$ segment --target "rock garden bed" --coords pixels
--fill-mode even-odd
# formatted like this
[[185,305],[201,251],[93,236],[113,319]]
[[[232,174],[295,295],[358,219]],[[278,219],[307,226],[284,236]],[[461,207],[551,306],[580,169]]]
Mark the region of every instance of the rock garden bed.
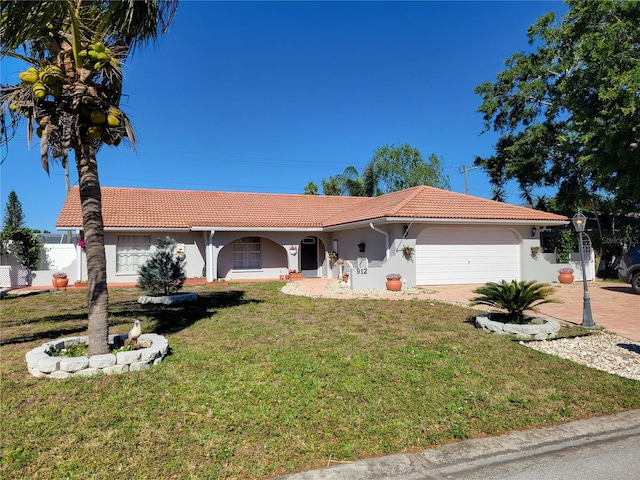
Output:
[[560,323],[554,320],[541,318],[531,318],[530,323],[522,324],[506,323],[491,319],[491,314],[476,316],[475,323],[476,327],[481,328],[485,331],[508,335],[513,334],[517,338],[523,340],[542,340],[555,338],[560,330]]
[[[48,342],[27,352],[25,357],[29,371],[34,377],[66,378],[73,376],[90,376],[98,373],[113,374],[144,370],[161,362],[168,352],[168,342],[165,337],[157,334],[148,333],[140,335],[137,342],[145,347],[134,350],[121,351],[102,355],[71,357],[53,356],[49,353],[51,349],[60,350],[82,343],[88,343],[88,336],[69,337]],[[109,335],[109,346],[114,350],[124,345],[127,335]]]

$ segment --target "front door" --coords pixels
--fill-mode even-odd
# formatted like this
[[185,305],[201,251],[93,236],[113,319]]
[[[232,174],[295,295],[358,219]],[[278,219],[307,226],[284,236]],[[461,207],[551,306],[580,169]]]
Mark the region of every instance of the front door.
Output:
[[318,252],[317,237],[305,237],[301,243],[301,270],[303,274],[303,277],[310,278],[315,278],[319,277],[318,256]]

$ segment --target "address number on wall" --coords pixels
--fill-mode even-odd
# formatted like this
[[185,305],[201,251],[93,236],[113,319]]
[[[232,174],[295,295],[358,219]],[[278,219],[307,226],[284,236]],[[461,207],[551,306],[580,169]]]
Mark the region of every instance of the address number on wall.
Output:
[[368,273],[368,268],[357,268],[356,270],[356,274],[360,275],[364,275]]

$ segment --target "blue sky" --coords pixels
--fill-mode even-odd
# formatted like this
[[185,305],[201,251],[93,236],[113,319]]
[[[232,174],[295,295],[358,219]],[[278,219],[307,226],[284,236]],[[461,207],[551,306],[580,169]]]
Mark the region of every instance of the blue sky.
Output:
[[[481,116],[476,112],[481,100],[472,90],[483,81],[493,81],[509,54],[529,49],[525,30],[547,11],[566,12],[562,2],[535,1],[461,2],[224,2],[192,1],[180,3],[175,23],[159,45],[138,50],[125,64],[125,97],[121,106],[134,123],[138,137],[137,154],[127,147],[104,147],[97,155],[102,186],[285,193],[301,193],[310,179],[320,186],[322,179],[340,173],[350,164],[360,169],[369,162],[375,149],[386,144],[410,144],[427,158],[432,152],[441,157],[453,191],[464,193],[465,187],[461,166],[470,166],[476,156],[490,156],[497,137],[493,133],[478,135],[483,128]],[[11,144],[0,172],[0,192],[3,216],[8,192],[15,190],[22,204],[28,227],[55,231],[55,223],[65,196],[64,171],[55,165],[49,178],[40,166],[37,146],[26,148],[26,128],[24,124]],[[491,198],[491,186],[481,169],[469,171],[469,195]],[[0,76],[1,83],[16,82],[18,73],[26,67],[16,61],[3,59]],[[519,204],[518,190],[511,184],[507,202]],[[77,184],[77,174],[71,165],[71,184]]]

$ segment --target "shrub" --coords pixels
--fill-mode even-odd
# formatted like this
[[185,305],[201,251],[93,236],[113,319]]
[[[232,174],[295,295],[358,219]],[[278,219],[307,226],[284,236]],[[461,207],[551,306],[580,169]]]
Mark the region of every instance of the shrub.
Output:
[[182,287],[186,278],[184,268],[185,260],[175,256],[174,252],[176,245],[175,240],[168,236],[163,239],[158,239],[155,249],[145,264],[140,268],[138,282],[138,287],[145,290],[149,295],[156,296],[167,295],[179,291]]
[[526,323],[526,318],[523,312],[529,310],[535,312],[539,311],[536,306],[547,303],[561,303],[557,299],[549,298],[553,292],[553,288],[548,284],[531,281],[523,281],[519,282],[513,279],[510,283],[502,279],[501,283],[489,282],[473,291],[473,292],[481,295],[472,299],[472,305],[484,304],[507,311],[504,315],[505,323]]

